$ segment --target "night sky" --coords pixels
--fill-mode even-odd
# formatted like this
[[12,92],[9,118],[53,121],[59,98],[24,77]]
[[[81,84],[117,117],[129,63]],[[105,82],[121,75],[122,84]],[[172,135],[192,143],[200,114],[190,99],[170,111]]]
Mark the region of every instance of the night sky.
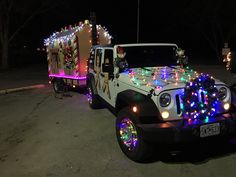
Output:
[[[228,1],[219,0],[211,1],[201,0],[195,1],[191,0],[179,1],[168,0],[162,1],[148,1],[140,0],[140,42],[155,42],[153,43],[164,42],[177,43],[182,48],[186,49],[187,54],[193,58],[202,57],[214,61],[216,57],[216,50],[220,51],[225,41],[228,41],[231,48],[236,48],[236,20],[236,2],[232,0]],[[21,34],[24,38],[24,43],[33,47],[43,46],[43,39],[48,37],[54,32],[60,30],[60,28],[89,19],[91,10],[95,12],[97,17],[97,23],[105,26],[113,37],[113,43],[135,43],[137,31],[137,0],[123,1],[125,0],[115,1],[82,1],[84,2],[68,0],[67,1],[59,0],[53,9],[37,16],[22,30]]]

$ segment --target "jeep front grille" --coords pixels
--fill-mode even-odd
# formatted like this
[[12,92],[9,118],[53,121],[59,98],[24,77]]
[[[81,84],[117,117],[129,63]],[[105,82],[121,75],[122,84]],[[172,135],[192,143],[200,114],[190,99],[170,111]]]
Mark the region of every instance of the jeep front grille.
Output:
[[177,109],[177,114],[180,114],[181,112],[181,108],[180,103],[181,105],[180,100],[180,95],[178,94],[175,96]]
[[[181,98],[181,94],[176,94],[175,99],[176,103],[176,107],[177,111],[176,109],[178,115],[181,114],[183,107],[183,102]],[[199,92],[199,94],[198,101],[202,103],[206,102],[205,101],[205,97],[204,92]]]

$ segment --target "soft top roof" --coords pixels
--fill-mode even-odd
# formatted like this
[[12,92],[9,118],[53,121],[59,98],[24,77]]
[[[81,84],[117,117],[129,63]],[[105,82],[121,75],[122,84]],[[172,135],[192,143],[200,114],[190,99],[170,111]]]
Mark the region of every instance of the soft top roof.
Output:
[[114,47],[123,46],[121,47],[125,47],[140,46],[173,46],[178,47],[176,44],[172,43],[133,43],[129,44],[118,44],[114,45]]
[[100,47],[113,47],[117,48],[118,46],[125,47],[140,46],[171,46],[178,47],[176,44],[172,43],[132,43],[128,44],[129,43],[125,44],[117,44],[101,45],[96,45],[91,47],[94,48],[94,49]]

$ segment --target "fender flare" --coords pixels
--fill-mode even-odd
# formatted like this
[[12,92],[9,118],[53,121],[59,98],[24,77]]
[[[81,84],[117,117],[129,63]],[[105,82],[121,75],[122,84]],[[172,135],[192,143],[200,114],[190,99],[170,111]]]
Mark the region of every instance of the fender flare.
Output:
[[131,112],[134,105],[135,106],[139,109],[138,110],[136,113],[139,118],[141,123],[144,124],[149,124],[162,122],[163,120],[157,107],[153,100],[148,96],[132,90],[126,90],[122,92],[121,92],[117,95],[116,104],[116,111],[117,113],[122,109],[125,107],[130,107]]

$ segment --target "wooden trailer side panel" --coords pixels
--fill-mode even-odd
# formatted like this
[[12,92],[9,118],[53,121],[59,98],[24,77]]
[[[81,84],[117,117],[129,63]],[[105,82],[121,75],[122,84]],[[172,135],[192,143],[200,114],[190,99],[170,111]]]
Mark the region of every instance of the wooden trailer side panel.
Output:
[[[84,25],[83,30],[82,30],[77,33],[78,41],[79,63],[78,68],[79,66],[79,76],[81,77],[85,77],[87,73],[87,63],[92,45],[92,29],[90,25]],[[99,45],[107,45],[111,43],[111,39],[110,36],[106,30],[99,25],[97,31],[98,41],[97,41]]]
[[92,45],[91,40],[92,33],[91,32],[92,29],[91,29],[90,25],[84,25],[83,29],[78,32],[77,34],[78,40],[79,60],[78,64],[79,70],[79,76],[81,77],[85,77],[87,73],[87,61],[89,57],[89,53]]

